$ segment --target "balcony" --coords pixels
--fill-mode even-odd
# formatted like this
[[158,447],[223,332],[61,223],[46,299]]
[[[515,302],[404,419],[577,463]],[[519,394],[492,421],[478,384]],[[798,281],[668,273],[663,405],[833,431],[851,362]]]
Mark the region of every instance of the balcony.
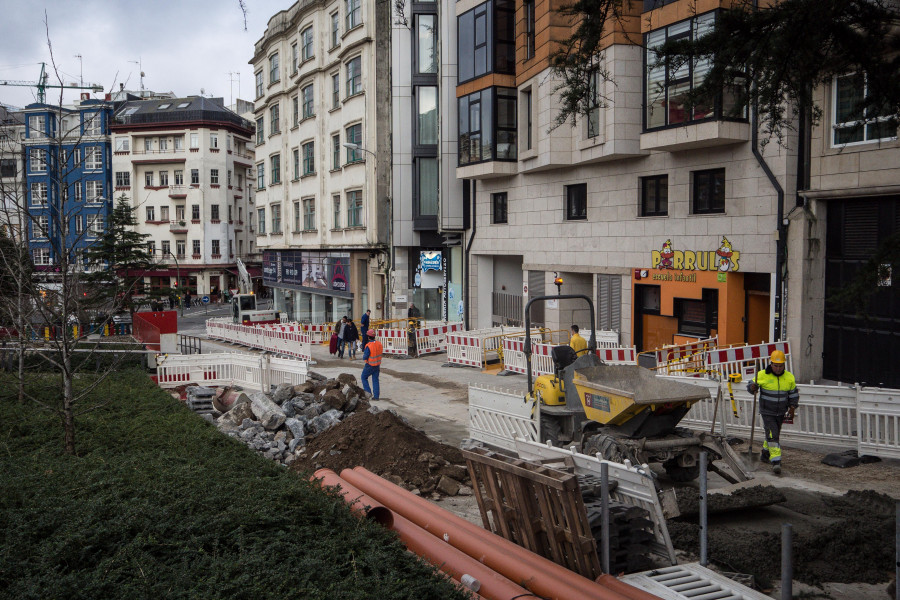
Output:
[[640,150],[650,150],[674,152],[742,143],[750,141],[750,126],[746,122],[717,120],[694,123],[643,133],[640,138]]
[[169,190],[168,194],[170,198],[186,198],[187,194],[187,188],[183,185],[172,185],[174,186],[169,186]]
[[178,220],[176,221],[170,221],[169,228],[171,233],[180,234],[186,234],[188,230],[188,226],[185,220]]

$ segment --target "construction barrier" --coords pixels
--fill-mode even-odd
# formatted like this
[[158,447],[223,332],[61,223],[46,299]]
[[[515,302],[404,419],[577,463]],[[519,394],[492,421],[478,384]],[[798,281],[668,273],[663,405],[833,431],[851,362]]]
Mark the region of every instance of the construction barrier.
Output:
[[275,386],[284,383],[295,385],[306,382],[308,372],[307,361],[264,355],[254,355],[242,353],[213,353],[209,354],[177,355],[158,355],[157,360],[157,380],[160,387],[171,388],[191,383],[207,386],[241,385],[239,386],[268,392]]
[[750,378],[758,371],[766,368],[771,353],[776,350],[784,352],[786,359],[786,369],[792,372],[792,361],[789,342],[788,340],[777,342],[710,350],[706,352],[705,363],[705,368],[709,375],[714,375],[710,372],[716,372],[723,381],[731,374],[741,374],[745,379]]
[[597,356],[607,364],[637,365],[637,355],[635,347],[610,347],[608,348],[599,348],[596,352]]
[[329,344],[333,328],[333,326],[329,328],[326,324],[303,324],[304,331],[309,335],[310,343],[315,344]]
[[403,355],[405,356],[409,354],[409,332],[405,329],[376,329],[376,340],[381,342],[384,354],[393,355]]
[[234,323],[228,318],[207,319],[206,325],[208,338],[218,339],[223,341],[294,357],[305,360],[311,360],[311,350],[309,334],[303,331],[303,325],[295,322],[282,324],[248,325]]
[[708,338],[689,343],[664,347],[655,351],[655,357],[656,369],[659,374],[689,376],[704,376],[706,353],[717,348],[718,344],[718,336]]
[[900,390],[892,390],[872,388],[863,388],[857,393],[858,409],[858,432],[859,438],[858,451],[859,455],[867,454],[887,458],[900,458],[900,409]]
[[468,393],[469,405],[469,437],[500,448],[515,450],[515,438],[521,438],[531,441],[540,441],[540,413],[534,401],[523,396],[521,392],[485,386],[470,385]]
[[[620,347],[619,332],[614,330],[594,330],[596,344],[598,348],[613,348]],[[579,333],[587,342],[590,338],[591,330],[581,329]]]
[[440,323],[436,324],[430,323],[425,327],[416,330],[416,347],[418,355],[433,354],[431,353],[445,352],[447,348],[447,334],[462,331],[462,322],[455,322],[453,323]]
[[[504,361],[504,353],[503,340],[510,338],[521,338],[524,343],[525,328],[519,327],[500,326],[485,329],[462,331],[447,335],[447,355],[449,363],[467,366],[483,368],[486,363],[492,360],[499,360]],[[531,328],[532,343],[543,341],[545,330],[541,328]],[[524,372],[524,365],[521,372]]]

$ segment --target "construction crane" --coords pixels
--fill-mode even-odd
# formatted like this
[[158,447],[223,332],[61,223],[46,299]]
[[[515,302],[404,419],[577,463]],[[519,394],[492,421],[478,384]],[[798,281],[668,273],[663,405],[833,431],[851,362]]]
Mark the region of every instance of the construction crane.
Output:
[[81,85],[72,84],[68,85],[55,85],[46,83],[50,75],[46,71],[46,63],[41,63],[41,71],[37,82],[5,80],[0,80],[0,86],[13,86],[36,87],[38,91],[38,102],[44,105],[46,97],[46,88],[75,89],[88,89],[94,92],[104,92],[104,87],[97,84]]

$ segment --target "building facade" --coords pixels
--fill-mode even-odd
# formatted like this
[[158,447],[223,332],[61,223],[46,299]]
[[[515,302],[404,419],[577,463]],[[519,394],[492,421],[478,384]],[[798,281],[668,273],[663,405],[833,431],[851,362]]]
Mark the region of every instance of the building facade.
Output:
[[27,233],[35,270],[49,275],[62,265],[83,269],[82,254],[104,231],[107,217],[111,209],[111,157],[109,137],[109,123],[113,108],[112,103],[100,100],[87,99],[72,107],[61,107],[34,103],[24,109],[25,135],[23,142],[25,161],[25,184],[28,218],[22,229]]
[[130,101],[118,108],[112,128],[114,187],[115,198],[126,196],[133,206],[137,232],[149,235],[146,243],[158,265],[144,276],[144,288],[166,294],[169,290],[187,290],[193,295],[215,295],[238,288],[237,257],[252,264],[256,254],[253,231],[251,171],[253,166],[252,123],[225,108],[222,98],[186,97]]
[[21,223],[23,223],[22,208],[26,206],[25,165],[23,145],[25,137],[25,118],[21,109],[0,105],[0,212],[0,229],[4,234],[17,241],[22,242],[27,238],[22,237]]
[[370,308],[376,318],[387,316],[392,256],[389,240],[391,223],[390,4],[366,0],[301,1],[273,16],[253,52],[256,127],[254,175],[257,246],[263,253],[263,283],[274,292],[275,306],[292,318],[312,322],[332,321],[349,314],[357,317]]

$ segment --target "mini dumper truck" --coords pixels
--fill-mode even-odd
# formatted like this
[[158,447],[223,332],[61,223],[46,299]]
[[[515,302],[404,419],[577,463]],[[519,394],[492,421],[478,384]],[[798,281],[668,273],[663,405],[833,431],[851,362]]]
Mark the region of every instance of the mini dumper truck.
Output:
[[[595,322],[594,307],[589,297],[580,294],[534,297],[526,305],[525,349],[529,390],[540,411],[541,441],[563,446],[580,443],[582,453],[621,463],[627,460],[634,464],[660,463],[667,474],[673,481],[686,482],[698,478],[700,451],[708,451],[708,466],[732,484],[752,478],[722,435],[694,431],[677,426],[695,403],[708,399],[708,392],[705,388],[655,375],[651,370],[635,365],[607,365],[598,357],[595,335],[592,330],[587,350],[578,355],[568,346],[556,346],[551,352],[555,373],[538,377],[532,386],[531,364],[530,307],[537,302],[565,299],[584,299],[590,307],[591,323]],[[717,461],[725,462],[727,472]]]

